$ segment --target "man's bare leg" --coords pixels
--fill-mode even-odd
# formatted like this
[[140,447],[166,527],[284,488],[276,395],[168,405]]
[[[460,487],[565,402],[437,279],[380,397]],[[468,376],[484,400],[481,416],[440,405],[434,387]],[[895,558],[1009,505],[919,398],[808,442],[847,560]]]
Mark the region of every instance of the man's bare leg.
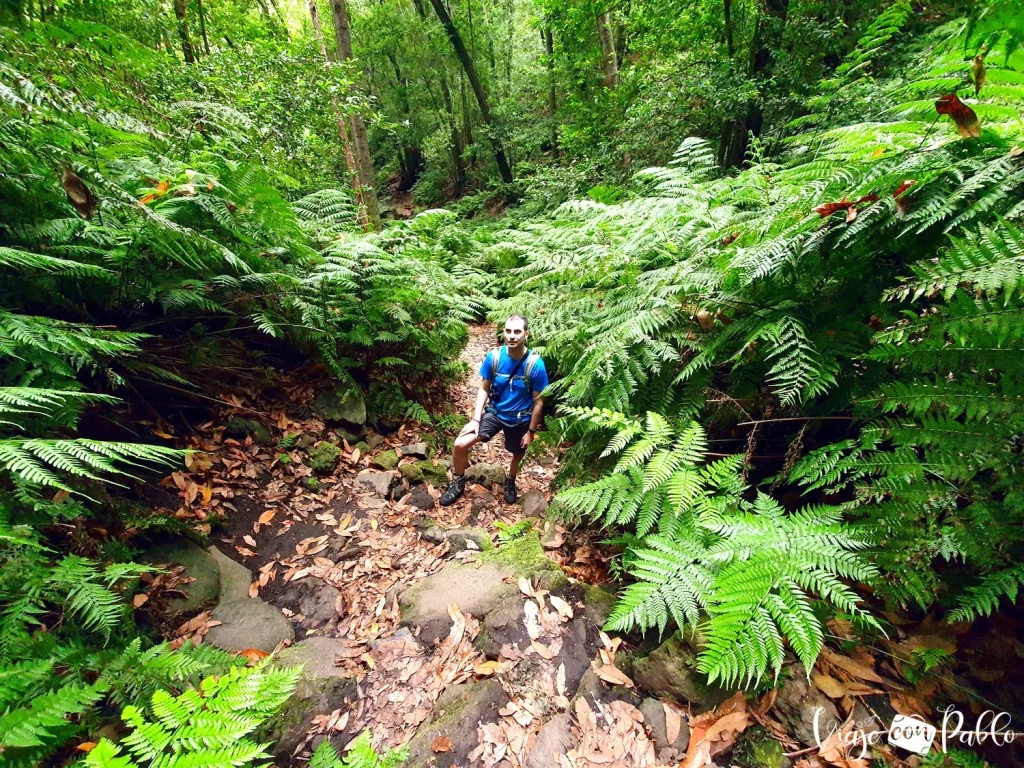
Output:
[[525,454],[512,454],[512,457],[509,470],[509,477],[514,480],[517,476],[518,470]]
[[471,447],[480,442],[480,438],[477,433],[459,434],[454,444],[452,469],[455,476],[463,476],[468,466],[468,458]]

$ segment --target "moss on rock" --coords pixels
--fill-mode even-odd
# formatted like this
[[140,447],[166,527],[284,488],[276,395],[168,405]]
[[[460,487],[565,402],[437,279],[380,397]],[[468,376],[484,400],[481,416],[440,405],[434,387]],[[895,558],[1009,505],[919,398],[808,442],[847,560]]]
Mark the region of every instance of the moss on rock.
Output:
[[340,449],[331,443],[327,442],[322,442],[309,451],[309,459],[308,466],[316,472],[323,473],[332,471],[336,465],[341,453]]
[[398,463],[399,457],[396,451],[392,450],[388,450],[380,453],[374,457],[373,462],[374,466],[378,467],[384,470],[393,470]]
[[492,562],[510,569],[518,576],[526,576],[541,574],[545,583],[544,588],[551,590],[562,586],[567,583],[567,579],[556,564],[545,555],[543,547],[536,532],[530,532],[495,549],[482,553],[482,559],[486,562]]

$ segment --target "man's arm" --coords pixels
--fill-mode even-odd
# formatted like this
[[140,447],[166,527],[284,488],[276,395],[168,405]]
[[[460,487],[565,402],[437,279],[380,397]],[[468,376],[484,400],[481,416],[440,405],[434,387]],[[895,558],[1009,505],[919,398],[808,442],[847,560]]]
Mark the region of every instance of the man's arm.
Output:
[[521,441],[521,445],[524,449],[528,447],[535,437],[535,433],[541,422],[543,414],[543,399],[540,393],[534,393],[534,399],[528,431],[523,437]]
[[466,425],[460,434],[473,434],[478,432],[480,422],[492,382],[486,379],[482,379],[478,391],[472,420]]

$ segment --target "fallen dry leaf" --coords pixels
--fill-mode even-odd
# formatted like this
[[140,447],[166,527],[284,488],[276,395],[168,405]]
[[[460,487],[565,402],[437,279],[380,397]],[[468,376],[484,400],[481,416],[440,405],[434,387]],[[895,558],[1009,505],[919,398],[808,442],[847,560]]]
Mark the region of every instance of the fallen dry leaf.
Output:
[[446,736],[437,736],[431,744],[431,750],[436,753],[441,753],[450,752],[452,748],[452,743],[450,738]]
[[633,682],[623,672],[613,665],[605,664],[605,665],[594,668],[595,674],[604,681],[614,685],[618,685],[630,688],[635,687]]

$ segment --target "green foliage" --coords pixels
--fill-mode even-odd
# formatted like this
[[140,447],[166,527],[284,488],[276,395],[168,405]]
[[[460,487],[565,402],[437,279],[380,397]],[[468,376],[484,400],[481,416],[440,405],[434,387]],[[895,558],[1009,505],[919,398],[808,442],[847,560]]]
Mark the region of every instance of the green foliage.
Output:
[[771,668],[777,676],[784,658],[784,639],[809,669],[822,646],[823,628],[811,602],[814,595],[868,625],[877,626],[844,580],[873,581],[878,573],[858,554],[867,543],[841,522],[841,508],[814,505],[789,513],[767,495],[758,494],[753,502],[743,500],[742,454],[706,462],[706,432],[694,421],[676,428],[658,413],[648,413],[645,424],[630,422],[621,414],[578,410],[576,414],[603,427],[614,424],[619,428],[604,453],[620,455],[611,475],[563,492],[556,499],[561,510],[600,521],[602,525],[634,528],[637,536],[624,558],[635,583],[627,587],[606,626],[609,631],[656,628],[663,635],[670,621],[681,627],[699,625],[706,639],[697,664],[702,671],[725,684],[754,684]]
[[339,757],[334,747],[327,741],[323,742],[314,752],[310,760],[310,768],[397,768],[407,759],[407,750],[388,750],[382,756],[373,749],[369,731],[364,731],[347,745],[345,757]]
[[510,524],[499,521],[495,521],[495,526],[497,529],[497,536],[500,544],[504,544],[529,534],[533,529],[533,521],[529,519],[524,519],[514,523]]
[[269,757],[266,750],[269,745],[256,743],[247,737],[279,709],[294,689],[301,672],[298,668],[279,668],[265,663],[254,668],[236,667],[219,677],[206,677],[198,688],[191,688],[176,697],[161,689],[154,693],[147,712],[131,705],[122,711],[122,719],[133,730],[117,745],[104,737],[88,754],[84,764],[90,768],[142,768],[146,766],[186,767],[199,765],[246,766]]
[[[499,287],[508,293],[492,317],[523,311],[556,378],[551,390],[563,403],[558,431],[575,444],[565,464],[579,484],[560,493],[555,503],[570,517],[601,522],[628,543],[621,565],[638,580],[628,588],[610,626],[621,628],[704,622],[708,632],[700,663],[712,676],[748,684],[780,661],[782,635],[806,663],[822,642],[812,598],[868,621],[849,584],[873,579],[878,601],[948,608],[952,621],[987,615],[1019,597],[1022,582],[1021,443],[1024,394],[1020,349],[1023,163],[1020,156],[1023,58],[1015,43],[1018,23],[1005,3],[984,4],[974,16],[915,39],[907,33],[909,6],[899,2],[870,27],[860,45],[792,124],[775,152],[754,140],[748,168],[729,173],[716,166],[714,145],[695,137],[682,142],[672,163],[636,174],[632,198],[620,202],[570,201],[546,217],[493,233],[490,251],[512,266]],[[980,137],[963,138],[949,116],[936,113],[935,100],[957,91],[981,120]],[[821,537],[822,549],[806,545],[814,564],[769,555],[798,541],[798,533]],[[976,98],[971,58],[981,50],[988,70]]]

